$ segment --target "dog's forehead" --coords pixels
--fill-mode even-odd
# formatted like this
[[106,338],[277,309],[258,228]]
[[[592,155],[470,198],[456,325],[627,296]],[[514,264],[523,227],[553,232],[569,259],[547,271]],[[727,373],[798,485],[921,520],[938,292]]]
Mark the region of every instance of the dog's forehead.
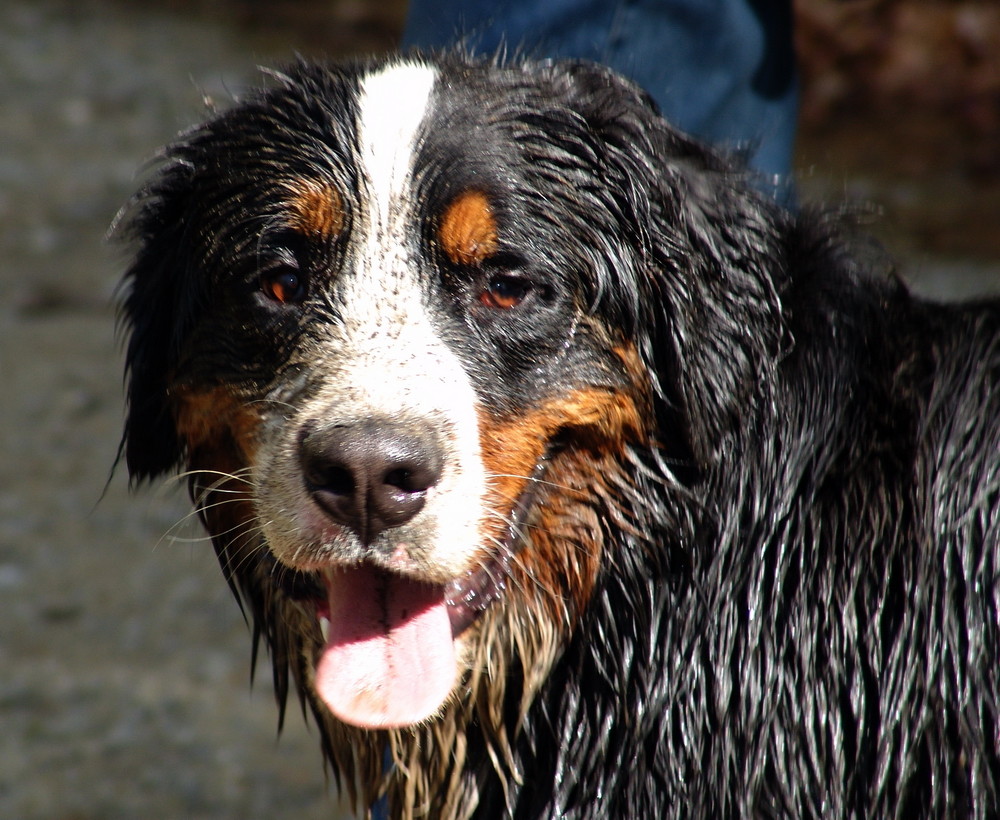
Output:
[[402,325],[422,324],[419,314],[421,284],[414,265],[415,243],[414,225],[420,222],[420,204],[415,188],[415,174],[420,136],[424,132],[437,72],[431,66],[415,63],[398,63],[360,77],[356,121],[356,148],[359,210],[349,252],[351,275],[341,279],[341,295],[351,307],[345,310],[346,316],[380,328],[387,337],[396,337]]
[[[318,238],[375,237],[406,247],[428,226],[435,231],[439,246],[454,263],[475,263],[496,247],[500,200],[519,184],[518,143],[509,137],[517,106],[505,105],[512,79],[508,72],[486,66],[439,66],[420,59],[397,60],[347,72],[324,74],[303,73],[273,98],[279,107],[288,107],[278,122],[280,128],[304,115],[314,119],[292,138],[300,142],[288,156],[282,205],[287,206],[289,227]],[[487,94],[488,78],[497,78],[493,95]],[[408,236],[400,232],[406,223],[412,229]],[[349,222],[350,234],[340,233]],[[520,82],[531,84],[530,76]]]
[[[354,209],[350,234],[344,238],[344,259],[325,296],[335,306],[339,321],[323,325],[323,339],[334,342],[323,355],[336,351],[338,366],[344,368],[337,400],[378,406],[379,412],[390,413],[392,403],[415,403],[401,394],[401,385],[414,383],[414,396],[433,382],[439,395],[468,387],[462,368],[442,342],[436,322],[439,317],[427,299],[428,275],[420,260],[420,232],[416,228],[429,216],[417,191],[421,141],[428,128],[438,70],[420,62],[398,62],[360,75],[357,79],[357,104],[353,111],[354,146],[350,156],[354,163],[355,190],[342,192],[304,187],[290,200],[303,226],[338,225],[340,220],[321,216],[331,202],[352,201]],[[470,233],[454,226],[452,245],[465,247]],[[387,389],[384,373],[388,367],[395,376]],[[462,221],[455,215],[448,225]],[[471,407],[471,395],[462,393]]]
[[406,191],[413,171],[414,154],[424,121],[428,116],[437,71],[432,66],[416,63],[392,64],[362,77],[360,83],[360,101],[357,120],[359,156],[374,201],[388,202]]
[[[449,193],[435,207],[442,208],[463,196],[464,204],[456,213],[471,214],[470,204],[483,201],[466,197],[470,189],[497,188],[499,170],[508,166],[515,146],[500,137],[503,130],[495,99],[482,98],[481,73],[450,71],[420,61],[391,63],[361,76],[358,83],[358,104],[355,117],[357,147],[355,156],[366,193],[374,201],[409,209],[418,207],[430,184],[437,183]],[[498,143],[503,142],[504,157],[497,157]]]

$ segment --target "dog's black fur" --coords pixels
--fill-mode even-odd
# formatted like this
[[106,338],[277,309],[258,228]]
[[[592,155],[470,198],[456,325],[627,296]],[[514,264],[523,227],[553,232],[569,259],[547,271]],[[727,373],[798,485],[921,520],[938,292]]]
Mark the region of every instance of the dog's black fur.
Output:
[[[587,504],[598,513],[599,570],[580,611],[571,614],[554,667],[522,714],[520,700],[533,661],[512,655],[498,725],[489,726],[476,710],[457,725],[466,745],[463,767],[425,789],[431,817],[442,811],[456,782],[466,798],[456,816],[665,818],[790,817],[1000,818],[1000,303],[934,305],[912,296],[900,279],[870,272],[837,217],[810,209],[791,214],[759,194],[731,161],[672,130],[632,86],[600,68],[571,63],[492,66],[450,57],[437,60],[456,108],[474,95],[483,108],[517,123],[523,140],[479,154],[477,174],[503,176],[504,214],[542,244],[592,327],[637,352],[652,425],[648,435],[624,443],[612,476]],[[133,477],[150,478],[192,458],[191,447],[174,425],[173,385],[228,385],[239,400],[256,400],[271,388],[293,341],[284,324],[238,303],[234,260],[258,239],[250,213],[267,210],[269,162],[286,169],[324,160],[303,150],[305,135],[335,142],[359,67],[299,66],[277,87],[217,117],[170,148],[167,167],[141,194],[131,225],[139,246],[123,308],[128,331],[129,413],[124,449]],[[346,765],[356,738],[333,720],[309,691],[308,649],[316,639],[283,621],[312,586],[307,573],[277,572],[265,548],[235,553],[226,532],[213,532],[224,567],[272,646],[280,692],[291,671],[316,713],[328,755],[369,801],[383,788],[371,764]],[[506,393],[507,404],[532,401],[531,368],[521,366]],[[393,813],[407,814],[405,771],[385,773]],[[561,453],[588,451],[566,433],[548,451],[556,470]],[[450,746],[418,758],[447,772]],[[389,735],[370,734],[375,760]],[[288,153],[285,158],[254,153],[263,144]],[[579,345],[609,345],[593,331]],[[477,146],[472,129],[452,140]],[[539,203],[556,215],[542,224]],[[500,620],[508,599],[491,607]]]

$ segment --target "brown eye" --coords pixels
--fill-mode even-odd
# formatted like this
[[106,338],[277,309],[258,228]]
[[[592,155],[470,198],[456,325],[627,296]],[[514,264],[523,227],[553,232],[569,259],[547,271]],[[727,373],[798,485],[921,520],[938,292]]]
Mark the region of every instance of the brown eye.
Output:
[[487,287],[479,296],[479,301],[486,307],[503,310],[510,310],[521,304],[527,297],[532,289],[532,285],[526,280],[511,276],[496,275],[490,279]]
[[301,302],[305,296],[305,284],[303,278],[297,271],[286,268],[282,268],[264,273],[261,277],[261,288],[265,295],[274,301],[285,304]]

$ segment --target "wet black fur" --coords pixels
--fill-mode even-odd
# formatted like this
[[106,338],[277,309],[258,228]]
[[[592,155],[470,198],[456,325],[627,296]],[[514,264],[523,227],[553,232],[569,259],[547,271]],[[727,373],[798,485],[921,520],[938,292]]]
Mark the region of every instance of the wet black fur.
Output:
[[[940,307],[913,297],[899,280],[870,268],[834,218],[810,210],[789,214],[758,194],[728,160],[672,130],[631,86],[594,65],[536,64],[500,69],[443,60],[458,112],[449,125],[456,146],[476,146],[476,132],[460,130],[469,99],[481,94],[518,125],[519,142],[477,156],[476,178],[514,177],[501,216],[538,228],[542,206],[553,212],[542,233],[546,252],[573,265],[575,299],[587,304],[591,323],[640,350],[655,402],[657,449],[634,443],[623,467],[626,480],[602,511],[604,562],[596,590],[562,656],[517,735],[513,754],[524,781],[500,783],[481,736],[469,730],[471,765],[480,769],[482,817],[999,817],[1000,804],[1000,304],[993,302]],[[139,244],[126,298],[129,415],[124,446],[131,475],[143,480],[173,468],[185,459],[169,411],[169,382],[180,370],[189,381],[233,383],[242,391],[281,372],[281,317],[231,313],[245,286],[206,272],[212,253],[227,259],[258,239],[259,225],[226,221],[232,208],[270,208],[267,175],[248,175],[231,160],[262,132],[293,166],[324,161],[303,150],[305,132],[324,142],[353,104],[350,70],[303,66],[272,91],[218,117],[171,147],[164,169],[139,197],[131,229]],[[279,575],[257,567],[228,567],[273,649],[280,692],[293,653],[267,601],[296,591],[261,588]],[[223,344],[204,321],[208,310],[249,336]],[[524,376],[507,400],[528,401],[532,382]],[[509,713],[514,720],[518,686],[513,685]],[[259,373],[243,354],[258,352]]]

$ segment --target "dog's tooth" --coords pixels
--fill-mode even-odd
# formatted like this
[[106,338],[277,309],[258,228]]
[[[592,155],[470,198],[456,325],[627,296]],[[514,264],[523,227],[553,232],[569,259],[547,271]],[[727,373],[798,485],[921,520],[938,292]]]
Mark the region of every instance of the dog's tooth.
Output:
[[324,642],[328,642],[329,640],[330,621],[326,618],[321,616],[317,619],[319,620],[319,624]]

